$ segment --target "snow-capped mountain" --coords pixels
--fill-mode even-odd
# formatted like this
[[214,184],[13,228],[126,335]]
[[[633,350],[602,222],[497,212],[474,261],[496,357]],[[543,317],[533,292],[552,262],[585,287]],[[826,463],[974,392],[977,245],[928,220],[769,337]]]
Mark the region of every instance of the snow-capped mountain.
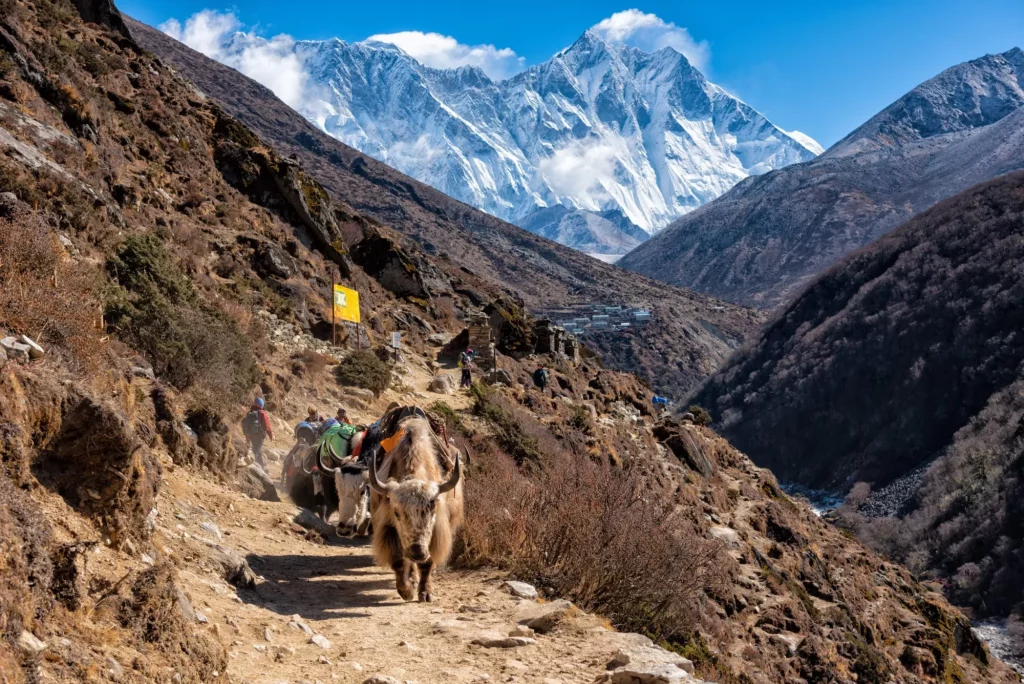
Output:
[[[744,178],[815,157],[822,149],[804,134],[784,132],[751,107],[709,81],[680,54],[669,47],[652,53],[608,42],[591,29],[568,48],[547,61],[506,80],[494,82],[478,68],[436,69],[424,66],[394,45],[376,42],[300,41],[294,46],[312,78],[303,114],[332,136],[460,200],[529,229],[544,226],[551,236],[588,251],[623,253],[680,216],[716,198]],[[550,211],[557,207],[587,215],[575,218]],[[626,222],[607,220],[608,213]]]

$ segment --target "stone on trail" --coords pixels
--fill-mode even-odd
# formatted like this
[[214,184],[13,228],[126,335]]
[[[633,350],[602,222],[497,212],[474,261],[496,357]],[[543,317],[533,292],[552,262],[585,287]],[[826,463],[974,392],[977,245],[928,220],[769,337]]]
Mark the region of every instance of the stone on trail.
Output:
[[575,605],[566,600],[558,600],[545,604],[520,604],[527,606],[521,613],[517,621],[519,625],[527,627],[540,634],[546,634],[556,629],[561,624],[583,614]]
[[536,644],[536,640],[528,637],[502,637],[500,638],[483,638],[475,639],[470,643],[487,648],[514,648]]
[[429,383],[428,390],[434,393],[447,395],[454,394],[457,387],[457,383],[453,375],[449,374],[443,374],[434,377]]
[[527,627],[517,627],[509,632],[508,636],[513,637],[527,637],[531,638],[535,636],[536,632],[532,629]]
[[518,581],[506,581],[503,586],[514,596],[525,599],[536,600],[538,597],[538,593],[535,587],[527,583]]
[[336,535],[336,530],[335,526],[326,523],[311,511],[303,508],[298,510],[293,519],[294,522],[303,527],[314,531],[325,537],[330,537]]
[[607,664],[608,672],[603,680],[612,684],[673,684],[679,682],[697,682],[693,677],[694,667],[691,661],[657,646],[646,636],[635,634],[622,634],[617,637],[622,641],[622,645]]
[[331,642],[327,638],[319,634],[315,634],[310,638],[309,643],[314,644],[318,646],[322,649],[327,650],[331,648]]
[[379,674],[375,674],[363,681],[362,684],[403,684],[401,680],[391,676]]
[[242,472],[240,478],[240,484],[242,492],[251,498],[264,501],[279,502],[280,498],[273,480],[267,472],[256,463],[251,463]]
[[714,526],[709,529],[709,534],[716,539],[721,541],[729,548],[734,549],[740,547],[740,538],[738,533],[732,528],[721,526]]

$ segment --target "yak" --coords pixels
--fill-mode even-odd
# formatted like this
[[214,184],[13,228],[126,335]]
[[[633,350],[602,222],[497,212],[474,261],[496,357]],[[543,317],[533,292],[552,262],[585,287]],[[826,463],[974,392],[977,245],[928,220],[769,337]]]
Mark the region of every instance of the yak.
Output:
[[[391,568],[395,572],[397,592],[407,602],[413,599],[413,586],[418,572],[417,598],[421,602],[432,601],[432,574],[435,567],[446,563],[451,553],[454,536],[463,520],[463,495],[461,481],[461,459],[456,456],[447,480],[442,476],[441,459],[449,463],[446,448],[431,429],[427,418],[413,417],[402,421],[399,428],[405,432],[400,440],[388,453],[383,466],[378,466],[376,450],[368,474],[373,496],[372,515],[374,556],[379,566]],[[378,467],[386,468],[386,481],[381,483]]]

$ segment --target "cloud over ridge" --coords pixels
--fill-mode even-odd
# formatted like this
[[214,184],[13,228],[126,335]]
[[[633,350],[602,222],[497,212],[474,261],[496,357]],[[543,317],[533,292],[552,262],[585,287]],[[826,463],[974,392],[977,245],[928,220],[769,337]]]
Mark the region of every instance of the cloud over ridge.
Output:
[[592,29],[609,42],[626,44],[651,53],[669,46],[687,58],[692,65],[703,72],[707,69],[710,61],[710,47],[706,41],[696,41],[687,29],[666,21],[654,14],[646,13],[634,8],[618,12],[596,24]]
[[525,59],[519,56],[510,48],[498,48],[492,44],[470,45],[463,44],[453,37],[433,32],[427,33],[419,31],[403,31],[389,34],[376,34],[367,38],[365,42],[383,42],[395,45],[425,66],[442,69],[470,66],[478,67],[493,80],[503,80],[525,69]]

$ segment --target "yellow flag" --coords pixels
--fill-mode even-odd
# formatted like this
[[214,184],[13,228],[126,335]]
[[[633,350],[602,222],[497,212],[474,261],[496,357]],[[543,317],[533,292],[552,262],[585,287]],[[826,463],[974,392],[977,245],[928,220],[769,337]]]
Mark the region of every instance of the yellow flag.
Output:
[[360,317],[359,296],[358,291],[335,284],[333,296],[334,315],[336,319],[356,323],[360,323]]

